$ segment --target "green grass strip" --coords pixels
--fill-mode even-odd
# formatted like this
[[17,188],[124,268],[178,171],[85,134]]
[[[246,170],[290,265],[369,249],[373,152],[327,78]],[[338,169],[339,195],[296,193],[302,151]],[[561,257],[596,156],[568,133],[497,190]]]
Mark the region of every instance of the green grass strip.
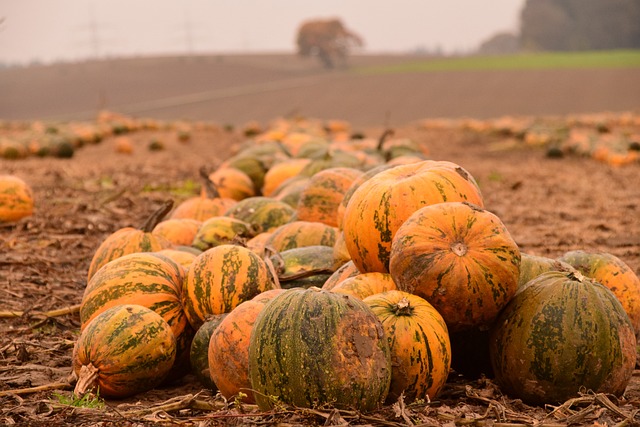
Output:
[[389,65],[372,66],[353,68],[355,73],[375,75],[380,74],[413,73],[443,71],[501,70],[551,69],[620,68],[640,68],[640,50],[613,50],[611,51],[562,52],[534,53],[512,55],[480,56],[471,56],[409,60],[405,63]]

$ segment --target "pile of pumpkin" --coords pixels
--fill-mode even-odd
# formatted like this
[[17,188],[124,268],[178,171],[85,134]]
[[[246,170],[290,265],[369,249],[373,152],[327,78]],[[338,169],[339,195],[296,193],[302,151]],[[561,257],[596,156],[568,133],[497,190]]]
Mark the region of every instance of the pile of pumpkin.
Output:
[[140,229],[126,227],[105,238],[92,259],[80,312],[82,327],[73,355],[77,395],[96,390],[107,399],[130,396],[192,372],[207,387],[268,409],[280,404],[308,407],[326,404],[368,411],[403,397],[407,401],[435,399],[457,359],[475,359],[479,354],[452,353],[452,337],[472,331],[487,332],[490,361],[497,381],[507,394],[533,404],[564,401],[583,388],[619,395],[625,391],[636,362],[636,330],[640,330],[640,282],[631,269],[615,256],[575,251],[556,261],[522,253],[499,218],[485,208],[477,182],[462,166],[446,161],[428,160],[424,150],[412,140],[391,137],[387,131],[380,139],[350,138],[348,125],[339,121],[323,127],[314,121],[281,121],[259,134],[213,171],[200,171],[206,183],[200,196],[162,205]]

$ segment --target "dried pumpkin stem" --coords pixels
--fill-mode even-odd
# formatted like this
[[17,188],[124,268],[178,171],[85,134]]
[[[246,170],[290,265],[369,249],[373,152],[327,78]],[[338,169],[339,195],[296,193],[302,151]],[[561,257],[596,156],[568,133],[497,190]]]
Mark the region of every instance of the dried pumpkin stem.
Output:
[[210,174],[207,169],[203,165],[199,171],[200,176],[203,180],[206,197],[212,199],[221,197],[217,187],[214,183],[209,176]]
[[413,312],[413,308],[410,304],[410,301],[405,297],[403,297],[394,307],[394,314],[397,315],[405,315],[405,316],[409,315]]
[[151,232],[160,221],[162,221],[172,208],[174,203],[173,200],[169,199],[162,204],[160,208],[151,214],[140,229],[145,232]]
[[81,396],[85,394],[89,391],[94,388],[99,373],[99,369],[95,367],[91,362],[87,365],[83,365],[80,370],[80,371],[76,385],[74,389],[74,394],[77,396]]

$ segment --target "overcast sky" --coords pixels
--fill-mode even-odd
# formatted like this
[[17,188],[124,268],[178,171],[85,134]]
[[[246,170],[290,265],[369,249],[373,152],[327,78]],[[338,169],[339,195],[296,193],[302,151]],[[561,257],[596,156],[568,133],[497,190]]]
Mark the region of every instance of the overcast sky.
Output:
[[517,30],[524,0],[317,0],[274,0],[268,1],[224,0],[0,0],[0,62],[24,63],[36,60],[45,62],[111,56],[186,53],[190,50],[194,53],[263,52],[294,52],[296,31],[301,22],[310,18],[340,17],[348,28],[361,35],[366,44],[363,53],[406,52],[421,48],[428,50],[441,49],[446,53],[470,51],[496,32]]

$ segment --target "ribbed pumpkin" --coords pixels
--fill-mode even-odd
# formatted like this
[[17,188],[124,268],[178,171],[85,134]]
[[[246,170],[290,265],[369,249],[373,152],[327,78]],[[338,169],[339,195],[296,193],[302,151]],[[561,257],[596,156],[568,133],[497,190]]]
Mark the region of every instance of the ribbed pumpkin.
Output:
[[124,398],[151,389],[162,382],[173,365],[176,353],[176,341],[169,325],[161,316],[148,308],[137,305],[126,304],[113,307],[105,311],[92,320],[81,333],[75,345],[72,358],[74,371],[78,379],[74,393],[79,396],[93,390],[98,390],[101,396],[107,398]]
[[387,340],[380,322],[365,303],[355,298],[325,291],[317,288],[303,289],[288,289],[265,306],[254,324],[249,347],[249,376],[258,406],[264,410],[272,408],[274,403],[269,396],[277,396],[280,401],[286,404],[310,408],[326,404],[363,411],[370,411],[378,408],[384,401],[388,392],[391,376],[390,354]]
[[255,228],[250,224],[242,220],[225,216],[215,216],[204,221],[195,236],[191,244],[194,247],[203,251],[219,245],[228,244],[240,239],[247,239],[253,237],[256,233]]
[[266,246],[268,246],[276,251],[282,251],[302,247],[319,245],[333,247],[339,231],[334,227],[319,222],[299,221],[292,221],[292,222],[282,225],[273,230],[271,236],[267,239]]
[[397,288],[390,274],[386,273],[364,273],[351,277],[347,278],[336,285],[330,290],[333,292],[350,295],[362,300],[368,297],[380,293],[398,289]]
[[175,219],[189,218],[202,222],[209,218],[222,215],[237,203],[236,199],[222,197],[216,186],[209,178],[208,173],[205,168],[200,168],[199,173],[203,181],[203,185],[199,196],[191,197],[181,202],[174,210],[169,217]]
[[393,290],[368,296],[363,300],[380,320],[390,345],[392,368],[391,383],[387,403],[395,403],[402,393],[407,403],[417,399],[432,400],[437,396],[447,380],[451,362],[451,347],[447,327],[442,317],[436,309],[425,300],[415,295]]
[[194,260],[188,272],[183,288],[183,304],[186,316],[194,329],[198,329],[209,315],[227,313],[243,302],[250,299],[262,292],[271,289],[275,286],[270,278],[265,262],[257,255],[250,250],[241,246],[233,245],[220,245],[205,251]]
[[333,254],[333,250],[331,247],[318,245],[319,246],[308,246],[290,249],[274,254],[270,258],[276,269],[281,287],[287,289],[295,287],[299,287],[308,288],[314,286],[321,287],[331,274],[339,267],[336,263]]
[[602,284],[611,290],[621,303],[625,311],[629,317],[637,335],[640,336],[640,279],[626,263],[619,258],[609,253],[603,252],[590,252],[578,250],[565,253],[558,261],[567,263],[579,271],[586,276],[595,280]]
[[211,378],[208,357],[208,351],[210,339],[213,332],[222,321],[226,317],[228,313],[216,315],[211,315],[198,329],[195,334],[190,347],[190,363],[191,371],[201,384],[207,388],[214,391],[218,389],[216,385]]
[[351,197],[344,214],[343,223],[346,244],[353,261],[361,272],[389,272],[389,261],[392,240],[398,228],[417,210],[425,206],[443,202],[459,202],[466,201],[482,206],[483,202],[479,189],[472,176],[460,166],[450,162],[440,161],[426,161],[418,163],[398,166],[378,173],[360,185]]
[[256,196],[256,191],[253,182],[249,176],[244,172],[238,169],[231,167],[227,167],[225,168],[217,168],[214,172],[210,173],[208,177],[215,186],[219,194],[219,197],[231,199],[238,201],[242,200],[246,198]]
[[323,170],[312,176],[304,189],[302,190],[296,211],[298,220],[305,221],[320,222],[337,228],[338,222],[338,208],[346,192],[357,177],[363,174],[362,171],[352,168],[345,168],[338,167]]
[[96,273],[98,269],[110,261],[128,254],[140,252],[155,252],[172,246],[171,242],[160,236],[156,235],[152,232],[155,227],[164,217],[169,212],[173,205],[173,201],[170,200],[165,203],[148,218],[141,228],[125,227],[118,230],[107,237],[100,245],[94,254],[89,267],[88,274],[88,281]]
[[510,397],[519,398],[530,404],[559,403],[576,396],[581,389],[613,394],[618,396],[623,393],[632,375],[636,358],[636,341],[633,328],[620,303],[609,289],[579,273],[546,272],[522,287],[500,315],[491,331],[490,342],[490,355],[497,382]]
[[[132,253],[116,259],[108,263],[98,270],[87,283],[80,306],[81,329],[84,330],[91,321],[101,313],[115,306],[125,304],[134,304],[144,306],[159,314],[169,325],[176,338],[177,352],[176,361],[181,364],[188,359],[188,352],[194,332],[189,323],[183,310],[181,297],[184,274],[182,267],[171,259],[158,253]],[[180,368],[176,366],[175,375],[180,376]]]
[[271,231],[279,226],[291,221],[296,211],[289,205],[273,198],[265,197],[250,197],[239,202],[225,213],[226,216],[241,220],[252,225],[257,234],[263,232]]
[[260,294],[248,301],[243,302],[231,311],[221,322],[211,335],[208,350],[208,362],[211,379],[217,386],[220,392],[225,398],[229,399],[241,392],[247,396],[242,400],[248,403],[254,403],[255,399],[251,387],[248,370],[249,348],[250,338],[253,326],[258,315],[269,301],[284,291],[283,289],[275,289]]
[[361,273],[352,261],[348,261],[335,271],[325,282],[322,287],[322,289],[327,290],[331,290],[340,283],[348,278],[356,276]]
[[34,202],[34,198],[33,193],[29,185],[24,181],[18,177],[13,175],[0,175],[0,223],[17,221],[33,214]]
[[449,202],[423,207],[410,216],[398,230],[394,238],[391,253],[390,272],[399,290],[416,294],[427,300],[439,311],[446,321],[451,332],[476,327],[489,327],[495,318],[516,292],[519,277],[520,251],[500,219],[490,212],[465,202]]
[[187,246],[191,245],[202,223],[201,221],[188,218],[177,218],[175,219],[166,219],[158,223],[152,230],[152,234],[163,237],[174,245],[183,245]]

